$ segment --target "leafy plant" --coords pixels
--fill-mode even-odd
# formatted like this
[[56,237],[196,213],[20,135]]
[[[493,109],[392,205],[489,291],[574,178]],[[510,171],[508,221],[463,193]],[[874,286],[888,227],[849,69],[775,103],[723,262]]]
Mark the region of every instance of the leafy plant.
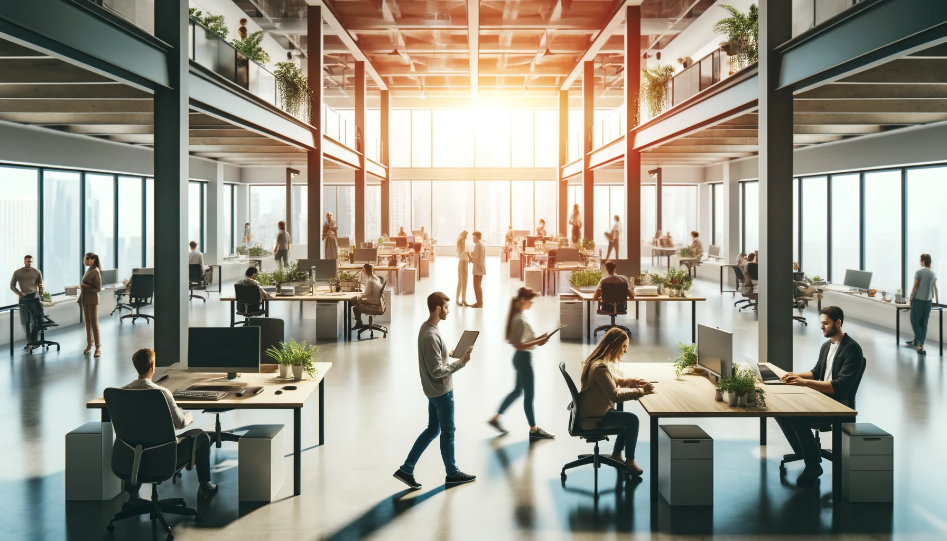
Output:
[[189,18],[194,21],[203,26],[211,33],[225,40],[229,34],[229,30],[226,24],[224,15],[213,15],[208,12],[205,16],[203,12],[193,7],[189,9]]
[[274,280],[273,282],[272,274],[265,271],[260,271],[257,273],[257,277],[256,281],[261,285],[265,286],[274,285]]
[[355,282],[359,281],[359,277],[357,273],[353,271],[353,272],[346,271],[341,269],[338,274],[338,278],[340,282]]
[[44,292],[41,298],[42,302],[50,302],[52,301],[50,292]]
[[765,395],[766,393],[765,389],[761,388],[756,388],[755,390],[757,397],[757,405],[760,407],[766,407]]
[[235,39],[231,41],[231,45],[250,59],[260,64],[267,64],[270,60],[269,54],[264,50],[260,44],[264,36],[263,31],[256,31],[249,34],[245,40]]
[[717,21],[713,27],[715,33],[727,36],[728,41],[721,45],[734,62],[737,71],[758,60],[758,52],[759,30],[758,16],[759,12],[756,4],[752,4],[749,8],[747,15],[730,5],[721,5],[731,16]]
[[254,257],[259,257],[270,253],[264,249],[258,242],[257,244],[249,248],[248,252],[249,256]]
[[684,290],[685,291],[689,290],[693,283],[693,279],[687,269],[671,268],[667,272],[664,278],[664,286],[667,288]]
[[666,285],[666,278],[664,275],[657,273],[648,273],[651,278],[651,285]]
[[298,342],[291,337],[288,342],[282,341],[279,344],[279,348],[272,346],[265,351],[266,355],[275,360],[279,365],[304,366],[311,379],[315,376],[314,357],[320,350],[320,346],[310,345],[305,342]]
[[582,248],[588,251],[591,251],[595,249],[595,243],[593,239],[582,239],[581,242],[581,248]]
[[241,255],[248,255],[249,251],[246,245],[241,244],[236,247],[236,254]]
[[717,381],[716,388],[720,390],[725,392],[730,390],[733,382],[729,376],[721,376]]
[[274,73],[277,83],[281,108],[288,113],[307,122],[311,122],[311,106],[312,96],[307,77],[294,62],[278,62]]
[[674,348],[680,355],[674,360],[673,364],[675,368],[676,376],[679,377],[690,367],[696,365],[698,359],[697,354],[698,349],[697,344],[686,344],[681,342]]
[[648,111],[648,118],[656,117],[668,107],[670,100],[670,88],[669,84],[675,72],[675,68],[671,65],[659,65],[651,68],[642,69],[642,80],[640,91],[641,97],[641,101],[646,107]]
[[820,282],[821,280],[821,278],[818,274],[811,279],[815,282]]
[[679,250],[677,255],[681,258],[690,258],[694,257],[692,250],[689,246],[682,246]]
[[378,246],[382,246],[385,242],[390,242],[390,237],[386,234],[384,234],[377,239],[377,244]]
[[734,366],[732,369],[731,382],[730,390],[737,392],[739,394],[744,394],[753,391],[756,387],[756,375],[753,370],[745,367]]
[[596,286],[602,280],[601,271],[596,269],[588,269],[584,270],[571,272],[569,280],[572,287],[581,287]]

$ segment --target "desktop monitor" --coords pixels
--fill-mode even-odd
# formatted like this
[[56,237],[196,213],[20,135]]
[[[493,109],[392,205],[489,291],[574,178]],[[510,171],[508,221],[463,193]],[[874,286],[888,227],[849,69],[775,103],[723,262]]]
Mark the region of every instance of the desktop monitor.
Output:
[[637,275],[635,272],[633,264],[633,260],[625,259],[615,259],[616,267],[616,274],[626,277],[630,279],[634,279]]
[[103,285],[113,284],[118,282],[118,269],[105,269],[101,271],[101,281]]
[[708,252],[709,257],[715,257],[713,258],[720,257],[721,246],[717,245],[710,245],[709,248],[709,254]]
[[409,245],[413,245],[416,241],[416,237],[413,235],[409,235],[405,238],[408,240],[406,240]]
[[519,238],[524,238],[529,236],[531,231],[527,230],[511,230],[514,239]]
[[526,246],[527,248],[531,248],[535,247],[536,242],[542,241],[542,237],[536,236],[527,236],[526,239]]
[[260,358],[261,328],[253,326],[243,327],[189,327],[188,332],[188,371],[196,372],[227,373],[228,379],[236,379],[239,373],[260,373]]
[[579,250],[574,248],[559,248],[556,253],[556,263],[558,264],[568,262],[576,262],[581,260]]
[[132,273],[134,275],[138,274],[147,275],[154,275],[154,268],[133,268]]
[[322,284],[326,285],[337,276],[338,260],[334,259],[324,259],[322,260],[315,260],[311,266],[315,269],[315,274],[313,277],[313,281],[318,284]]
[[865,290],[869,289],[873,273],[871,272],[851,269],[847,269],[845,273],[844,284],[846,286],[856,288],[861,290]]
[[405,249],[408,247],[408,242],[407,237],[397,236],[399,237],[394,237],[395,245],[396,248],[400,248]]
[[732,333],[704,325],[698,325],[698,365],[718,377],[731,375],[733,356],[733,337]]
[[374,248],[370,249],[366,249],[358,248],[354,250],[353,262],[361,262],[375,264],[377,260],[377,249]]
[[342,249],[348,249],[351,247],[350,240],[349,238],[337,238],[337,243],[339,248]]

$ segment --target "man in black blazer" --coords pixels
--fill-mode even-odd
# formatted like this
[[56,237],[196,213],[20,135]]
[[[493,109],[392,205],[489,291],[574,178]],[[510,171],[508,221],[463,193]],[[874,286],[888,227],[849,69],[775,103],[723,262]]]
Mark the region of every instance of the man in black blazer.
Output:
[[[829,339],[823,344],[817,363],[811,371],[803,373],[787,373],[780,379],[787,384],[809,387],[822,393],[849,407],[854,407],[854,399],[858,384],[865,370],[865,362],[862,350],[859,344],[842,330],[844,315],[842,310],[835,306],[827,306],[820,311],[820,323],[824,336]],[[823,473],[821,466],[821,451],[812,433],[814,427],[824,423],[825,419],[813,417],[776,417],[777,422],[792,447],[795,454],[804,456],[805,468],[798,478],[799,483],[814,481]]]

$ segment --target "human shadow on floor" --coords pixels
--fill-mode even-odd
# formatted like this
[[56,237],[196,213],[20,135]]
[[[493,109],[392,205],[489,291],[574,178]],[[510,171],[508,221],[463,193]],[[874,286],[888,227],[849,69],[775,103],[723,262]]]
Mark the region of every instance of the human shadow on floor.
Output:
[[381,501],[357,518],[334,533],[324,538],[325,541],[355,541],[367,538],[388,525],[396,518],[412,508],[445,491],[446,485],[440,485],[414,498],[403,498],[407,495],[416,492],[407,488]]

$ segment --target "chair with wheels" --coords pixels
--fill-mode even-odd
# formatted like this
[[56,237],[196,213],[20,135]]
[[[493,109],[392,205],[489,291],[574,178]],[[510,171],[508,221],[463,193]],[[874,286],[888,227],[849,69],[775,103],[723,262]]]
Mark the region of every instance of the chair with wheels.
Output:
[[[386,338],[388,330],[385,326],[374,324],[373,319],[376,316],[385,314],[387,309],[384,294],[387,284],[384,278],[379,277],[382,283],[382,287],[379,292],[379,298],[376,303],[366,304],[356,303],[352,308],[354,316],[358,322],[351,329],[351,331],[357,331],[357,336],[360,340],[363,332],[370,331],[370,337],[374,338],[374,330],[378,330],[383,333],[384,338]],[[368,315],[368,323],[365,324],[361,322],[361,314]]]
[[133,324],[138,318],[142,318],[149,322],[155,318],[151,315],[139,313],[141,308],[152,304],[154,293],[154,275],[150,274],[139,274],[134,276],[129,294],[129,299],[128,306],[135,308],[135,313],[121,316],[120,322],[127,318],[131,318]]
[[188,300],[196,298],[201,300],[206,303],[206,298],[203,296],[195,294],[194,291],[205,291],[207,286],[205,281],[203,269],[201,264],[188,264],[188,272],[189,276],[188,281],[189,295]]
[[46,315],[45,315],[42,307],[41,300],[37,295],[24,300],[26,301],[20,307],[27,312],[27,326],[28,350],[31,355],[34,348],[43,348],[48,351],[50,345],[55,345],[58,352],[60,349],[60,344],[56,342],[45,340],[45,330],[59,326]]
[[235,322],[233,326],[240,325],[248,325],[250,318],[265,315],[265,310],[259,287],[257,286],[245,284],[235,284],[235,314],[243,317],[245,321],[239,322]]
[[602,291],[602,297],[598,307],[597,314],[609,316],[611,320],[609,324],[597,327],[592,335],[596,338],[599,331],[607,331],[614,327],[617,327],[622,330],[631,338],[632,334],[629,328],[616,324],[616,316],[627,314],[627,305],[629,294],[629,287],[627,283],[601,283]]
[[111,460],[111,471],[120,479],[131,485],[146,483],[152,485],[151,498],[117,512],[107,526],[108,531],[114,531],[114,523],[127,518],[149,515],[152,521],[157,520],[165,531],[169,541],[174,537],[165,518],[165,514],[194,516],[198,522],[202,519],[196,510],[187,507],[183,498],[159,500],[157,486],[162,482],[173,479],[183,468],[192,469],[195,464],[196,441],[192,441],[190,446],[191,452],[183,455],[178,451],[183,441],[200,435],[204,432],[196,428],[176,436],[169,406],[163,393],[159,389],[137,390],[106,388],[103,395],[116,435]]
[[[604,464],[615,468],[619,475],[627,477],[631,474],[624,463],[600,454],[599,442],[603,440],[608,441],[608,436],[616,436],[622,432],[623,428],[601,429],[582,429],[582,422],[583,418],[580,414],[579,407],[579,393],[571,377],[566,370],[565,363],[561,361],[559,368],[565,380],[571,395],[572,401],[568,408],[571,412],[568,427],[568,431],[571,436],[581,438],[587,442],[595,444],[593,454],[587,454],[579,455],[577,460],[568,463],[563,466],[561,473],[561,480],[564,486],[567,478],[566,471],[584,465],[592,464],[594,469],[594,483],[596,496],[598,485],[598,470]],[[592,417],[586,416],[585,419],[601,419],[601,417]]]
[[[754,263],[748,263],[743,282],[740,287],[740,291],[744,298],[744,301],[738,301],[735,305],[745,302],[747,303],[739,308],[740,311],[747,309],[757,310],[758,293],[756,285],[758,278],[758,266]],[[739,271],[739,268],[734,268],[735,271]]]
[[[832,422],[828,421],[813,427],[816,444],[819,445],[821,457],[833,463],[835,456],[835,449],[821,449],[820,432],[831,432],[832,428]],[[867,360],[863,357],[857,376],[851,390],[850,396],[845,404],[852,409],[857,411],[855,402],[858,389],[866,368]],[[780,475],[785,477],[786,473],[785,464],[805,459],[802,455],[791,453],[783,456],[779,466]],[[856,422],[856,417],[850,417],[840,420],[844,423],[852,423]]]
[[133,313],[133,308],[126,303],[122,302],[122,296],[128,296],[130,291],[130,286],[126,284],[126,287],[122,289],[119,289],[114,292],[114,296],[116,304],[112,311],[110,312],[110,316],[113,315],[117,310],[120,316],[122,315],[122,311],[126,310]]

